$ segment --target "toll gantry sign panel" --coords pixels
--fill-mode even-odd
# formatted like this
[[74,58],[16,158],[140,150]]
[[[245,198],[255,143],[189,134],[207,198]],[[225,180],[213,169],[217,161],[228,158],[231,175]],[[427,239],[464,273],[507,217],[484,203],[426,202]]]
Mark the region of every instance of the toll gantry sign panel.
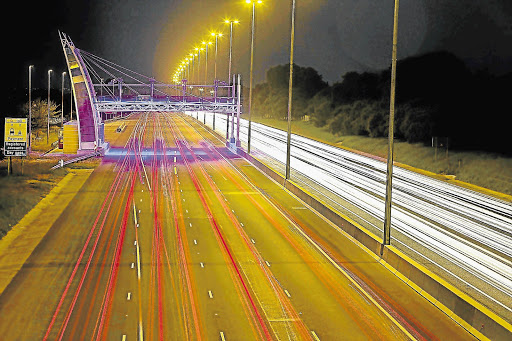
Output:
[[4,148],[4,156],[27,156],[27,118],[5,118]]

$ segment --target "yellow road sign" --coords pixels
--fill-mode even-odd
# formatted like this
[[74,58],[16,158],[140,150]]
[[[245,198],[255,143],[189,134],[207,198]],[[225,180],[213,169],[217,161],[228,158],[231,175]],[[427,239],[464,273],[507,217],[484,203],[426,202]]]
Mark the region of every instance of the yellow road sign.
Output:
[[27,118],[5,118],[4,145],[4,156],[26,156],[27,150]]

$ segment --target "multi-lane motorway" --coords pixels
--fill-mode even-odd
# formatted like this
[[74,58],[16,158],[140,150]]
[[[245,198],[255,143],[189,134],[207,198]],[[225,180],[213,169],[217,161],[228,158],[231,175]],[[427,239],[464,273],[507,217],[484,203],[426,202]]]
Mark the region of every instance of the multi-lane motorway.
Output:
[[[512,312],[512,204],[497,198],[399,167],[395,167],[393,185],[392,245],[448,280],[455,286],[511,322]],[[349,216],[378,236],[382,236],[386,173],[386,162],[293,134],[291,145],[292,180],[341,212]],[[254,154],[277,170],[282,170],[286,161],[286,132],[253,122],[251,143]],[[247,120],[241,120],[240,136],[242,141],[247,141]],[[224,136],[224,115],[218,115],[216,130]],[[212,114],[199,113],[198,119],[212,126]]]
[[396,277],[350,239],[247,162],[224,148],[224,141],[191,118],[180,114],[154,113],[136,115],[126,120],[127,129],[119,134],[114,123],[106,127],[106,135],[112,148],[60,216],[0,297],[0,339],[11,340],[45,339],[54,340],[341,340],[473,339],[470,334]]

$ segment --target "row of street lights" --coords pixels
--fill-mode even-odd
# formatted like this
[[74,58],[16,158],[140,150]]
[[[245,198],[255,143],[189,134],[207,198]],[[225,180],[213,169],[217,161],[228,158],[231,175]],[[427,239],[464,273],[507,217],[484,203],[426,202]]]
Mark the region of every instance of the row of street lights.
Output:
[[[194,74],[195,62],[195,57],[198,58],[197,80],[199,80],[200,70],[200,57],[201,51],[205,51],[205,85],[207,84],[208,52],[208,46],[213,43],[208,41],[203,41],[202,44],[206,47],[195,47],[193,51],[186,57],[182,61],[176,69],[173,78],[174,83],[177,83],[187,75],[190,80],[190,63],[192,63],[193,71]],[[262,4],[262,0],[246,0],[246,3],[251,5],[252,12],[251,19],[251,41],[250,64],[249,91],[248,116],[248,143],[247,152],[250,153],[251,149],[251,129],[252,121],[251,116],[252,100],[253,78],[254,43],[256,4]],[[230,44],[229,51],[228,74],[228,82],[231,81],[232,60],[233,48],[233,24],[239,24],[238,20],[227,19],[223,22],[230,25]],[[218,33],[212,32],[211,35],[215,37],[215,70],[214,81],[217,81],[217,53],[218,37],[222,37],[222,33]],[[293,0],[293,14],[295,11],[295,0]]]
[[[214,80],[217,80],[217,62],[219,38],[223,37],[223,32],[210,32],[207,40],[204,40],[190,52],[186,56],[177,67],[173,76],[173,82],[178,83],[181,79],[186,78],[193,82],[200,83],[201,52],[204,51],[205,61],[205,66],[204,85],[208,84],[208,57],[209,47],[213,45],[215,53],[214,58]],[[228,72],[228,80],[232,79],[231,78],[232,53],[233,49],[233,24],[239,24],[239,20],[227,19],[223,23],[229,24],[230,28]],[[195,76],[196,70],[196,57],[197,59],[197,77]],[[214,38],[214,41],[208,40]]]
[[[34,68],[33,64],[28,67],[29,82],[28,91],[29,104],[28,102],[29,114],[29,120],[28,129],[29,139],[28,145],[29,153],[31,152],[32,136],[31,121],[32,123],[32,100],[31,96],[32,86],[32,71]],[[50,90],[51,76],[54,70],[50,69],[48,71],[47,100],[47,137],[46,142],[49,143],[50,117]],[[62,71],[61,84],[61,127],[63,127],[64,117],[63,118],[64,106],[64,80],[67,73]],[[71,98],[70,121],[72,118],[72,94],[73,92],[71,88]]]
[[[392,195],[393,152],[394,150],[394,125],[396,74],[397,47],[398,14],[399,4],[399,0],[394,0],[394,9],[392,59],[391,86],[390,87],[390,108],[388,136],[388,147],[387,170],[384,226],[382,246],[390,244],[390,238]],[[294,42],[295,26],[295,16],[296,0],[292,0],[291,19],[290,56],[289,85],[287,117],[287,147],[286,158],[285,179],[290,180],[290,161],[291,139],[291,121],[292,99],[293,67]],[[262,0],[246,0],[247,3],[252,5],[251,26],[250,78],[249,83],[248,124],[248,132],[247,153],[250,154],[251,150],[251,119],[253,80],[253,63],[256,4],[261,4]],[[186,58],[178,68],[174,76],[174,80],[177,84],[180,75],[183,79],[185,66],[189,64],[190,59]],[[238,22],[226,20],[225,22],[230,24],[229,81],[231,78],[232,38],[232,32],[233,24]],[[207,59],[208,45],[204,42],[206,49],[206,59],[205,84],[207,80]],[[217,39],[219,35],[212,33],[215,37],[215,64],[217,55]],[[199,64],[200,52],[204,49],[194,49],[199,52],[198,57],[198,64]],[[191,56],[196,55],[191,52]],[[215,81],[216,79],[216,70],[215,72]],[[198,67],[198,76],[199,74],[199,66]],[[194,60],[192,57],[192,64]]]

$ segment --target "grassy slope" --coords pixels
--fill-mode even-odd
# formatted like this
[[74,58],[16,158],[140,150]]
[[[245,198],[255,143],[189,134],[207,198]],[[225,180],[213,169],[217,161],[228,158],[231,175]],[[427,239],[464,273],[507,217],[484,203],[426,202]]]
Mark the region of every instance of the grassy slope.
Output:
[[[45,196],[50,192],[53,188],[67,173],[66,169],[51,170],[50,168],[57,163],[57,159],[35,159],[33,154],[32,159],[24,158],[23,163],[23,176],[21,173],[21,158],[12,158],[13,166],[13,174],[7,177],[7,159],[0,161],[0,239],[15,225],[20,221],[23,216],[27,213]],[[46,142],[46,130],[39,131],[39,139],[34,140],[32,148],[34,152],[44,152],[51,148],[51,142],[58,140],[58,128],[51,128],[50,135],[50,139],[48,145]],[[67,166],[74,168],[94,168],[98,164],[98,160],[88,160]]]
[[[404,142],[395,141],[395,161],[414,167],[439,174],[448,174],[455,175],[457,179],[472,184],[506,194],[512,195],[512,159],[488,153],[448,151],[448,157],[444,149],[439,148],[437,161],[434,161],[434,149],[420,144],[412,144]],[[315,127],[311,122],[295,121],[291,123],[293,133],[318,140],[335,146],[352,149],[384,158],[387,158],[387,138],[373,138],[361,136],[335,136],[323,128]],[[286,130],[287,125],[286,121],[271,119],[255,118],[255,121],[284,130]]]
[[1,161],[0,168],[0,239],[29,211],[64,177],[66,171],[62,169],[55,171],[49,170],[55,163],[55,161],[43,161],[25,160],[23,166],[23,175],[21,175],[21,162],[19,158],[13,159],[13,174],[7,177],[7,160]]

